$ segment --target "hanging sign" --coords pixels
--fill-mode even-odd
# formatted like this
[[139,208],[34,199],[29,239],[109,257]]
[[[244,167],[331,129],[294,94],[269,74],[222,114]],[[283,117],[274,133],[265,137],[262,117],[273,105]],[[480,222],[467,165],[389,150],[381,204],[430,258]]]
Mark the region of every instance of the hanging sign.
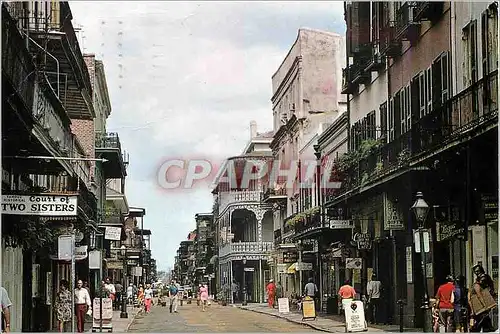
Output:
[[354,240],[357,245],[357,248],[360,250],[369,250],[371,249],[372,241],[370,235],[366,233],[356,233],[353,237],[353,242]]
[[119,241],[121,240],[121,234],[122,228],[120,227],[111,227],[107,226],[105,230],[105,238],[106,240]]
[[77,201],[78,195],[66,195],[62,196],[56,195],[2,195],[2,200],[1,205],[3,214],[18,215],[52,216],[77,216]]
[[287,298],[278,298],[278,309],[279,313],[283,313],[285,314],[290,312],[289,307],[289,299]]
[[367,331],[367,325],[365,319],[364,306],[362,301],[346,301],[343,305],[345,316],[346,332],[356,332]]
[[100,269],[102,264],[101,257],[101,251],[97,250],[96,250],[89,252],[89,269]]
[[362,267],[362,259],[360,258],[346,258],[346,269],[361,269]]
[[315,305],[314,300],[310,297],[308,296],[303,299],[302,304],[302,312],[303,316],[302,320],[311,319],[315,319],[316,317]]

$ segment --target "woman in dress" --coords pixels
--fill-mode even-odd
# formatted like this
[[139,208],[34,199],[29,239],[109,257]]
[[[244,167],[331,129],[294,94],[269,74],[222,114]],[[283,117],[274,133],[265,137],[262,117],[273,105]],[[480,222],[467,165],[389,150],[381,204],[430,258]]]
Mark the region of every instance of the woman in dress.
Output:
[[138,302],[141,307],[143,305],[144,297],[144,290],[142,284],[139,285],[138,294]]
[[202,311],[205,312],[206,306],[208,299],[208,288],[206,284],[201,286],[200,285],[199,291],[202,307]]
[[145,309],[146,313],[150,313],[153,295],[153,291],[150,284],[147,284],[144,293]]
[[56,309],[58,322],[58,326],[59,332],[64,332],[64,326],[66,322],[71,322],[72,314],[72,296],[69,290],[69,283],[65,280],[61,280],[60,285],[60,290],[57,294],[56,299]]

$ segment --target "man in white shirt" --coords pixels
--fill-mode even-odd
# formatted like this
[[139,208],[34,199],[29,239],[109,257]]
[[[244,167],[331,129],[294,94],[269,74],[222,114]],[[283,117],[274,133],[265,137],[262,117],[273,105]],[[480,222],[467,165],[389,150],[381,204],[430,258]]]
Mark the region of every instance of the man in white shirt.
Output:
[[0,298],[2,317],[2,332],[10,332],[10,308],[12,305],[12,303],[5,288],[1,287],[0,288]]
[[110,299],[111,298],[112,299],[113,309],[116,309],[116,292],[115,285],[112,283],[111,282],[110,278],[107,278],[106,281],[105,285],[105,289],[108,293]]
[[380,301],[382,286],[381,282],[377,278],[374,272],[371,279],[367,284],[367,294],[370,312],[369,313],[370,318],[372,324],[378,324],[380,311]]
[[88,310],[91,306],[91,299],[87,289],[83,288],[83,284],[82,280],[78,280],[77,284],[77,288],[75,290],[75,304],[77,323],[77,332],[84,332],[84,325],[85,315]]

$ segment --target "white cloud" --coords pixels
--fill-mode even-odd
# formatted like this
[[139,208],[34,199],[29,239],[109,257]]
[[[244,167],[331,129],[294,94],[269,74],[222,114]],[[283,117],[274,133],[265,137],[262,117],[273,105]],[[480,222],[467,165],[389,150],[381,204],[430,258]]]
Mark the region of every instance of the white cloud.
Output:
[[295,40],[298,28],[305,26],[321,29],[332,29],[343,34],[343,2],[337,2],[133,2],[71,1],[74,23],[83,25],[84,47],[85,53],[95,53],[104,63],[113,109],[108,125],[110,131],[119,131],[123,146],[130,154],[131,161],[127,191],[131,204],[148,207],[150,221],[154,224],[153,239],[159,238],[162,242],[152,243],[154,255],[159,257],[159,266],[164,267],[163,263],[172,263],[177,244],[187,235],[185,230],[165,230],[178,223],[194,222],[194,213],[210,211],[212,204],[210,190],[187,194],[158,192],[155,185],[156,169],[163,160],[181,155],[185,157],[211,157],[215,160],[240,153],[249,138],[249,121],[257,120],[260,132],[272,129],[271,93],[271,77]]

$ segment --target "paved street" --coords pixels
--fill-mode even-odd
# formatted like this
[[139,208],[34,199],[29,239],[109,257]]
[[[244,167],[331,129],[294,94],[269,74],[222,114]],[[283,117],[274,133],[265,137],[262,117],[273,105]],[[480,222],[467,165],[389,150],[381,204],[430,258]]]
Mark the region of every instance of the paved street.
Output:
[[244,310],[230,306],[221,306],[217,304],[212,304],[204,313],[196,304],[184,305],[178,309],[179,313],[170,314],[167,307],[162,307],[154,306],[150,314],[146,314],[142,313],[138,315],[130,327],[128,332],[294,332],[311,333],[316,331],[309,327],[293,323],[283,319]]

